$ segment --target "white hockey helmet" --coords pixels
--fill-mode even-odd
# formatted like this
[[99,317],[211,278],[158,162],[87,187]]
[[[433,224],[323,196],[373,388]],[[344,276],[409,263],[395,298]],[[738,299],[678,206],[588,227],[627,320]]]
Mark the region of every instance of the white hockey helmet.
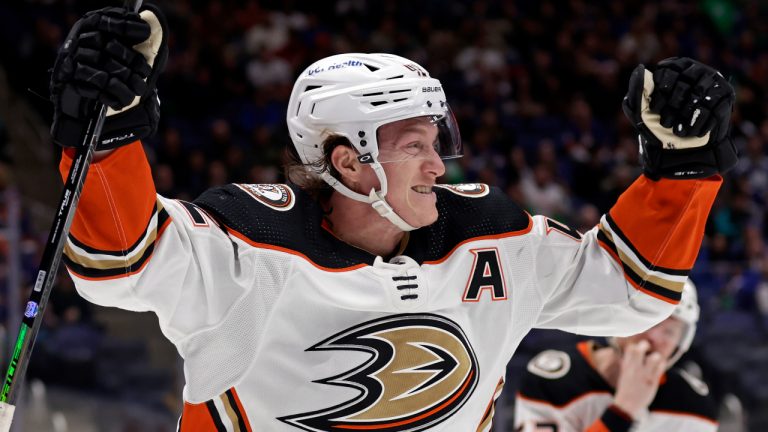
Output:
[[680,301],[673,311],[671,316],[679,320],[685,324],[685,329],[677,348],[668,361],[669,366],[673,365],[690,348],[695,336],[697,325],[700,315],[700,308],[698,302],[696,287],[690,279],[686,279]]
[[[411,60],[391,54],[372,54],[350,53],[332,56],[319,60],[304,70],[294,84],[287,111],[287,126],[296,152],[310,175],[317,175],[339,192],[350,198],[371,204],[378,213],[405,231],[414,229],[395,213],[386,201],[387,181],[379,157],[377,130],[382,125],[410,118],[426,116],[437,124],[439,134],[435,149],[441,158],[447,159],[461,156],[461,140],[455,119],[448,106],[441,82],[430,77],[426,70]],[[365,195],[353,191],[332,176],[320,161],[325,159],[323,143],[331,135],[344,136],[357,151],[361,163],[370,164],[380,181],[381,189]]]
[[[670,356],[667,362],[667,368],[671,368],[690,347],[694,339],[700,314],[700,308],[698,302],[696,287],[690,279],[687,279],[684,285],[680,301],[673,310],[670,318],[674,317],[680,321],[685,325],[682,335],[675,350]],[[610,345],[617,349],[621,349],[616,337],[609,337],[608,341]]]

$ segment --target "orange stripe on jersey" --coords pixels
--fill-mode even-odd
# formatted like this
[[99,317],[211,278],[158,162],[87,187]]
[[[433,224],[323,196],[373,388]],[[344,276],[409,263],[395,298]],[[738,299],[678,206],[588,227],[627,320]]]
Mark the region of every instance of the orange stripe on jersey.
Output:
[[482,419],[476,431],[477,432],[481,432],[485,431],[489,429],[492,423],[493,418],[495,414],[495,404],[501,393],[503,389],[504,383],[504,376],[499,381],[490,401],[485,410],[483,414]]
[[611,256],[617,263],[621,268],[623,266],[623,264],[616,252],[607,244],[601,240],[598,240],[598,244],[607,252],[608,252]]
[[584,359],[585,359],[592,369],[596,369],[592,355],[594,348],[594,341],[590,340],[577,343],[577,349]]
[[179,431],[180,432],[214,432],[218,430],[217,426],[212,416],[208,407],[205,403],[193,404],[186,402],[184,404]]
[[423,264],[438,264],[445,261],[460,247],[465,244],[476,241],[499,239],[523,235],[529,233],[533,227],[533,220],[530,215],[526,213],[528,217],[528,226],[521,230],[508,232],[506,233],[491,235],[480,236],[467,239],[462,241],[456,245],[443,257],[436,260],[426,261]]
[[[74,270],[68,266],[68,271],[81,279],[95,281],[100,281],[118,279],[127,277],[138,273],[142,271],[150,261],[154,253],[154,250],[144,261],[139,268],[115,275],[107,276],[88,276]],[[164,222],[162,226],[158,228],[158,233],[155,242],[158,242],[163,233],[170,224],[172,220],[169,218]]]
[[353,266],[341,268],[330,268],[322,266],[316,263],[304,254],[295,250],[279,246],[272,245],[264,243],[255,242],[251,240],[245,235],[225,225],[227,232],[231,234],[250,245],[254,247],[273,250],[288,253],[302,258],[317,268],[324,271],[331,272],[343,272],[355,270],[367,266],[367,264],[357,264]]
[[611,432],[609,428],[603,423],[601,419],[597,419],[594,423],[592,423],[589,427],[585,429],[585,432]]
[[245,425],[247,432],[252,432],[252,429],[246,415],[239,397],[234,387],[233,386],[227,394],[231,396],[234,401],[237,408]]
[[[105,158],[91,164],[71,228],[71,234],[84,244],[96,249],[117,251],[127,249],[142,235],[155,207],[156,193],[149,165],[140,142],[136,142],[119,148]],[[72,163],[73,151],[68,149],[63,152],[60,167],[61,176],[65,178]]]
[[686,270],[692,268],[700,247],[707,218],[722,181],[720,175],[698,180],[676,180],[662,179],[656,182],[642,175],[621,195],[609,214],[634,248],[654,266]]
[[693,413],[680,411],[666,410],[652,410],[651,412],[655,413],[672,415],[679,416],[683,416],[695,418],[699,420],[707,422],[716,426],[719,424],[716,420]]
[[625,279],[636,289],[642,292],[655,298],[674,305],[678,305],[679,301],[669,298],[646,289],[642,287],[635,282],[631,279],[625,274]]

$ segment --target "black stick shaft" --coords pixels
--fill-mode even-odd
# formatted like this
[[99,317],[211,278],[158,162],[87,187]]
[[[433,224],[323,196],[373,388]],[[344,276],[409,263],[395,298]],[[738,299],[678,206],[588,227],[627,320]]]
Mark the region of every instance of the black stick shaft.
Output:
[[[63,251],[80,196],[106,117],[107,106],[99,104],[95,109],[81,143],[77,149],[62,192],[58,207],[44,250],[35,284],[26,306],[12,356],[0,395],[0,401],[12,405],[16,405],[21,384],[26,371],[34,344],[57,273]],[[124,8],[136,11],[140,8],[142,0],[125,0]]]

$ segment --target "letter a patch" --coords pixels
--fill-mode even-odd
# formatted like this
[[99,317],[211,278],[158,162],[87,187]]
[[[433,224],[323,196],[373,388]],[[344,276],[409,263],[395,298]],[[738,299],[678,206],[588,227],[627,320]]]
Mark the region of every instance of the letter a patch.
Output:
[[492,296],[492,301],[507,300],[507,293],[503,271],[500,263],[499,254],[497,248],[488,248],[486,249],[471,249],[470,251],[474,256],[474,261],[469,279],[465,289],[463,301],[468,302],[478,302],[483,292],[486,290],[490,291]]

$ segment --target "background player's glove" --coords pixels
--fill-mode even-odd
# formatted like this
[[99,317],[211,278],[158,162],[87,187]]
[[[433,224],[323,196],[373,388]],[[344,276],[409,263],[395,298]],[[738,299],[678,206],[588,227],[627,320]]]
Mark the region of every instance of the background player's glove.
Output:
[[54,141],[63,146],[73,147],[79,145],[97,102],[105,104],[108,109],[97,150],[111,149],[152,135],[156,130],[160,115],[159,102],[155,85],[167,59],[168,51],[165,19],[159,9],[152,5],[146,5],[141,14],[113,7],[90,12],[76,22],[59,51],[52,73],[50,88],[52,101],[54,105],[54,117],[51,133]]
[[628,92],[623,102],[623,110],[638,131],[641,148],[641,157],[645,174],[652,179],[667,178],[703,178],[730,170],[737,163],[737,152],[729,136],[730,117],[735,99],[734,89],[719,72],[708,66],[689,58],[670,58],[660,62],[653,73],[646,70],[643,65],[639,65],[631,75]]

